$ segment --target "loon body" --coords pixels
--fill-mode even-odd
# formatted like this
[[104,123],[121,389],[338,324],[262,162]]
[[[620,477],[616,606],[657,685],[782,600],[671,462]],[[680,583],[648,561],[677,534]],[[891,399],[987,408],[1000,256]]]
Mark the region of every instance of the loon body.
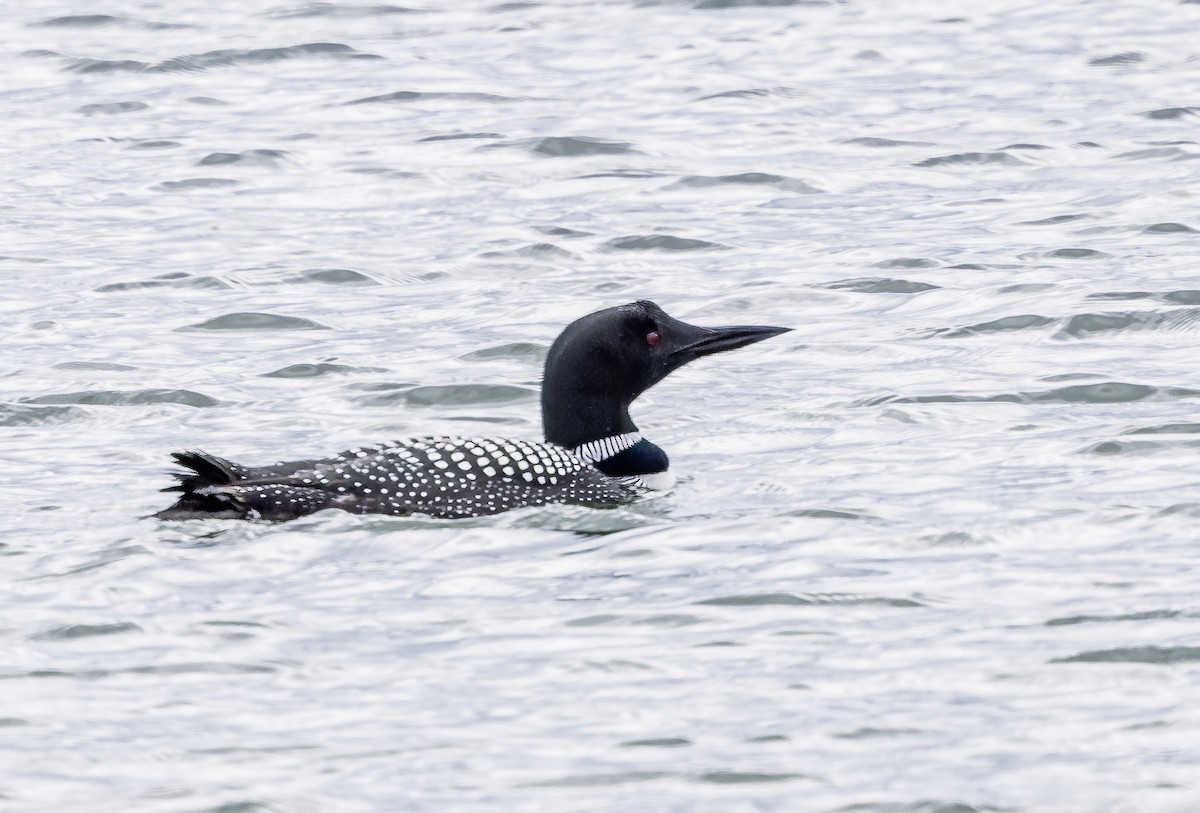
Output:
[[610,506],[628,502],[642,489],[667,487],[672,479],[666,452],[641,436],[629,415],[629,404],[645,390],[694,358],[744,346],[786,332],[788,328],[757,326],[703,328],[675,320],[650,301],[641,301],[592,313],[570,324],[554,342],[546,359],[541,400],[545,442],[448,436],[416,438],[350,450],[329,458],[247,467],[201,452],[177,452],[173,458],[189,471],[175,475],[181,482],[163,491],[182,492],[174,505],[154,515],[162,519],[218,518],[288,520],[332,508],[360,514],[423,515],[445,518],[483,516],[517,508],[555,503]]

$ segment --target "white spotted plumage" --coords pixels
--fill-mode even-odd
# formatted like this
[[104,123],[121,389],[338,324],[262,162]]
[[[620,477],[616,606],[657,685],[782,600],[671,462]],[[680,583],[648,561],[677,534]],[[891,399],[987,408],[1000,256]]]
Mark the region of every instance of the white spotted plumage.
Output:
[[244,470],[236,482],[204,489],[209,494],[224,494],[263,516],[289,514],[298,516],[328,507],[357,513],[419,514],[450,518],[486,515],[520,507],[559,503],[610,505],[626,501],[630,496],[629,485],[596,470],[586,458],[553,444],[515,440],[444,436],[413,439],[349,450],[327,459]]

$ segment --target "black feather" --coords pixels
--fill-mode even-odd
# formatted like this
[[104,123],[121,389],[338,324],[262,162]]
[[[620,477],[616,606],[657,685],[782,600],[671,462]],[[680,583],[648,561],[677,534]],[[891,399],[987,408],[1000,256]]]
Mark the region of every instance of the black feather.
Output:
[[174,476],[181,482],[177,485],[161,489],[165,492],[177,492],[190,493],[202,488],[232,484],[240,479],[246,469],[223,459],[200,451],[175,452],[171,455],[179,465],[191,470],[190,472],[175,472]]

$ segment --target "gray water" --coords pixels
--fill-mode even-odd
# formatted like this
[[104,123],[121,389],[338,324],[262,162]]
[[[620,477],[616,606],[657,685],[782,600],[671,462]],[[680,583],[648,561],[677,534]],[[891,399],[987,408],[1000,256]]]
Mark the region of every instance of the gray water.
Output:
[[[1200,325],[1200,5],[1193,1],[900,3],[725,0],[483,3],[63,2],[32,0],[0,11],[0,198],[3,352],[0,356],[0,804],[5,810],[144,813],[364,811],[1193,811],[1200,807],[1200,377],[1196,374]],[[324,514],[290,524],[162,523],[143,517],[167,505],[169,452],[196,447],[252,464],[322,455],[363,443],[440,432],[537,438],[540,361],[558,329],[581,314],[644,297],[697,324],[789,324],[793,333],[680,370],[634,405],[641,430],[671,453],[677,488],[618,511],[557,507],[460,522]]]

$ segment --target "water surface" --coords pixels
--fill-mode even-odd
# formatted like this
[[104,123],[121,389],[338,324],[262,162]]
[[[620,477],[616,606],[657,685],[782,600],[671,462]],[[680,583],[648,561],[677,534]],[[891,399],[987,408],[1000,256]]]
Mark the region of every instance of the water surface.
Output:
[[[167,813],[357,811],[1191,811],[1200,797],[1200,607],[1197,590],[1200,447],[1197,26],[1196,2],[905,4],[744,0],[435,4],[238,2],[79,5],[37,0],[0,11],[3,353],[0,357],[1,642],[0,798],[8,810]],[[637,402],[635,417],[682,477],[674,491],[613,512],[560,507],[463,522],[323,515],[286,525],[155,522],[170,451],[196,447],[250,463],[318,455],[394,437],[441,432],[537,437],[540,361],[559,328],[583,312],[646,297],[689,322],[788,324],[794,333],[684,369]]]

